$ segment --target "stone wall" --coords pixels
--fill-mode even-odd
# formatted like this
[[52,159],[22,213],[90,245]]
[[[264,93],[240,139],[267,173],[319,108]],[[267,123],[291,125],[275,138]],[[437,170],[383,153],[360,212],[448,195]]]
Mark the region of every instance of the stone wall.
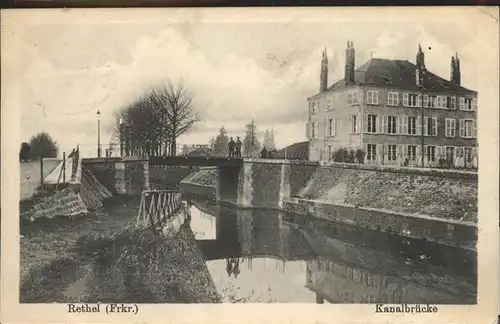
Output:
[[349,168],[337,165],[318,167],[310,178],[306,186],[298,193],[298,197],[336,204],[346,204],[390,210],[395,212],[416,213],[449,219],[460,219],[476,222],[478,206],[477,174],[464,172],[446,172],[416,170],[410,169],[404,170],[373,168],[366,167],[360,168]]
[[420,239],[456,247],[464,248],[470,250],[476,250],[477,234],[477,228],[473,222],[451,220],[425,215],[411,214],[379,209],[362,207],[357,207],[350,205],[337,205],[327,202],[295,198],[290,198],[285,200],[284,207],[286,211],[303,215],[309,215],[314,217],[352,226],[382,231],[400,235],[406,237]]
[[140,195],[143,190],[149,190],[149,168],[147,160],[136,158],[98,158],[96,159],[82,159],[82,169],[90,171],[113,195]]
[[115,187],[115,165],[118,160],[116,159],[82,159],[82,169],[90,171],[113,195],[118,193]]

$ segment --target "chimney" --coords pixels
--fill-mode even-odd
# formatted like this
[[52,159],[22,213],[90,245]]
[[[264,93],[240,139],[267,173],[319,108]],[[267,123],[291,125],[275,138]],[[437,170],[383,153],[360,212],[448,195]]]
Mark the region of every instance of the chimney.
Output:
[[352,83],[354,82],[355,74],[355,51],[352,42],[348,41],[347,43],[346,54],[345,74],[344,78],[346,83]]
[[451,60],[451,79],[450,81],[458,85],[462,84],[461,83],[460,63],[457,52],[456,54],[455,52],[455,57],[452,57]]
[[321,66],[320,77],[320,84],[319,91],[324,93],[327,89],[328,83],[328,60],[326,51],[326,47],[322,54]]
[[423,70],[425,69],[425,61],[424,54],[422,50],[421,46],[419,43],[418,48],[419,49],[416,58],[416,65],[418,69]]

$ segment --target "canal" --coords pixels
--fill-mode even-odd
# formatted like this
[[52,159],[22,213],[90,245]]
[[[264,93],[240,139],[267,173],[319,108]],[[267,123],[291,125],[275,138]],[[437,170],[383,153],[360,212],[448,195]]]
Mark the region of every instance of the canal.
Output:
[[407,239],[388,233],[351,227],[313,218],[289,214],[273,210],[253,209],[237,209],[216,204],[212,201],[189,198],[188,203],[190,215],[189,223],[217,290],[225,302],[355,303],[420,303],[443,304],[475,304],[477,292],[477,253],[421,241]]

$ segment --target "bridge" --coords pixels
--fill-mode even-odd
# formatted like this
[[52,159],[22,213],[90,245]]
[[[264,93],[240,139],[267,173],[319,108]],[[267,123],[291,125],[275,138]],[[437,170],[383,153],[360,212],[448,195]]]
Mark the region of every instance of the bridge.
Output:
[[180,166],[206,166],[229,167],[241,167],[243,164],[243,158],[229,158],[225,157],[205,156],[194,156],[183,155],[179,156],[150,156],[148,160],[150,165]]

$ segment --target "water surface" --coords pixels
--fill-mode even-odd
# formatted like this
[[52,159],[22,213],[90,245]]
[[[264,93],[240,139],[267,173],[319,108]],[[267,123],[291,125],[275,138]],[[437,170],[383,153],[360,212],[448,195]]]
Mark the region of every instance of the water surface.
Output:
[[386,233],[347,226],[303,216],[293,215],[278,211],[239,209],[218,205],[210,201],[189,200],[190,224],[217,290],[226,302],[373,303],[421,303],[444,304],[476,304],[476,253],[416,240],[410,240]]

